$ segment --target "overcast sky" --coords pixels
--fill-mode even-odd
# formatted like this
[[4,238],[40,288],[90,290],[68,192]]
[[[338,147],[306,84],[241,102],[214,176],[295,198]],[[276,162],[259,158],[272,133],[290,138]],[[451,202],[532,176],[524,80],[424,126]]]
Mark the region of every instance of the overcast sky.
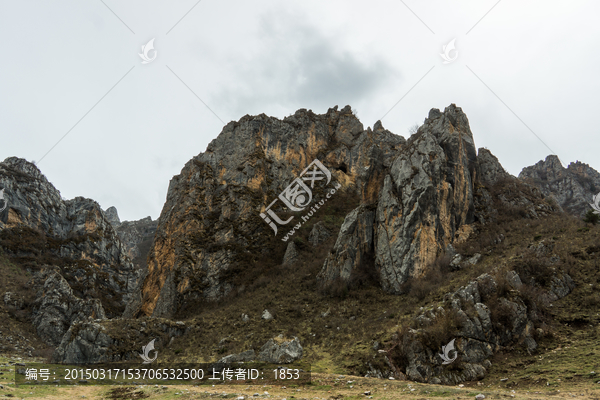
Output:
[[[600,171],[600,132],[594,121],[598,114],[600,85],[600,3],[596,0],[553,1],[481,0],[376,0],[364,1],[226,0],[128,1],[106,0],[0,0],[0,160],[13,155],[34,161],[65,198],[83,196],[97,200],[103,208],[116,205],[122,221],[160,215],[169,181],[191,157],[204,151],[226,122],[261,113],[282,118],[303,107],[324,114],[329,107],[351,105],[367,128],[380,118],[386,128],[407,138],[409,126],[422,123],[431,108],[443,109],[452,102],[463,108],[469,118],[477,147],[488,147],[514,176],[554,151],[565,164],[579,160]],[[141,47],[153,38],[157,58],[142,65]],[[447,53],[452,62],[444,64],[441,48],[455,38],[456,51]],[[68,132],[64,139],[45,155]]]

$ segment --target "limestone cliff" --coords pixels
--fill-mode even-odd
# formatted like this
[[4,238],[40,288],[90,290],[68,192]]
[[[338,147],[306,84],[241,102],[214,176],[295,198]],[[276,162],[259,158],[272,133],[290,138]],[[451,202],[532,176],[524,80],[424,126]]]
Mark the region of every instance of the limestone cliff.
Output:
[[146,260],[156,232],[158,221],[152,220],[150,216],[136,221],[121,221],[116,208],[113,206],[105,210],[105,214],[117,233],[121,242],[125,248],[127,254],[137,268],[145,270],[147,266]]
[[[474,221],[484,224],[498,216],[497,203],[504,207],[523,210],[524,216],[533,218],[552,212],[553,208],[545,202],[537,189],[515,182],[516,178],[510,176],[488,150],[482,149],[477,153],[467,117],[458,106],[451,105],[442,112],[433,108],[424,123],[399,151],[390,168],[380,171],[376,184],[372,182],[373,203],[365,202],[347,216],[340,230],[337,240],[318,277],[323,285],[330,285],[337,281],[350,282],[366,268],[371,268],[368,260],[374,260],[374,266],[381,285],[387,292],[402,293],[402,286],[410,277],[419,278],[425,274],[429,265],[453,242],[465,240],[475,228]],[[493,196],[488,189],[507,182],[514,187]]]
[[[121,315],[132,291],[136,287],[139,276],[116,233],[99,204],[92,200],[80,197],[70,200],[63,200],[59,192],[46,178],[34,164],[15,157],[11,157],[0,163],[0,178],[7,207],[0,215],[0,247],[6,255],[32,273],[43,269],[47,266],[56,267],[73,291],[74,298],[99,298],[104,311],[108,317]],[[52,276],[55,281],[62,282],[60,278]],[[39,298],[38,304],[48,304]],[[59,337],[50,342],[60,341]],[[68,288],[62,291],[71,293]]]
[[531,184],[538,186],[542,192],[547,196],[552,196],[564,210],[575,215],[581,216],[591,209],[589,205],[592,201],[592,197],[596,195],[600,190],[600,174],[587,164],[578,161],[574,163],[570,163],[567,168],[563,167],[558,157],[554,155],[550,155],[544,160],[539,162],[532,166],[524,168],[519,175],[519,178]]
[[[341,190],[362,194],[374,166],[380,169],[389,167],[404,139],[384,129],[380,123],[366,131],[348,106],[338,111],[337,106],[321,116],[302,109],[282,120],[264,115],[243,117],[240,121],[227,124],[219,136],[209,144],[205,152],[193,158],[170,183],[166,202],[159,219],[156,235],[148,260],[148,271],[137,299],[129,305],[126,315],[152,315],[156,317],[173,316],[184,303],[219,298],[232,290],[232,284],[226,277],[227,271],[247,260],[269,251],[265,244],[273,240],[278,240],[296,224],[301,223],[300,216],[291,214],[314,195],[316,199],[324,199],[326,190],[339,186]],[[310,164],[325,179],[325,169],[330,173],[328,186],[319,181],[302,195],[294,198],[298,202],[285,204],[279,195],[296,180]],[[281,222],[296,218],[289,225],[277,223],[273,213]],[[311,164],[316,159],[321,165]]]

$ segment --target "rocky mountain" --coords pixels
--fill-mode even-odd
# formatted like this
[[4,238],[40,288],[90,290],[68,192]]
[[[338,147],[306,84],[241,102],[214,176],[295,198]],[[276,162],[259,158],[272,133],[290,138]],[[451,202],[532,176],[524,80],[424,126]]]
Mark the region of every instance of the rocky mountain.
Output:
[[117,233],[121,242],[124,246],[127,254],[137,268],[145,270],[147,266],[146,260],[150,248],[152,244],[157,227],[158,221],[152,220],[150,216],[136,221],[125,221],[121,222],[116,208],[113,206],[105,210],[107,218]]
[[[282,120],[264,115],[246,116],[225,126],[204,152],[190,160],[170,183],[160,219],[121,222],[115,207],[103,211],[95,201],[81,198],[65,201],[34,164],[13,157],[0,164],[0,174],[8,207],[0,216],[0,267],[11,269],[4,257],[30,275],[30,295],[18,284],[5,293],[0,312],[13,316],[26,309],[39,337],[56,347],[52,359],[57,362],[87,362],[137,359],[140,348],[154,338],[162,360],[201,359],[205,361],[258,359],[285,362],[305,357],[320,367],[335,362],[355,374],[450,384],[481,378],[490,372],[494,353],[519,349],[533,355],[550,335],[552,313],[573,290],[589,305],[597,304],[594,257],[598,254],[597,236],[582,222],[566,215],[552,198],[554,187],[573,187],[581,178],[566,179],[574,171],[595,181],[595,171],[575,166],[543,178],[542,165],[518,179],[507,173],[489,149],[477,149],[466,114],[454,104],[441,111],[433,108],[417,131],[407,140],[388,131],[378,122],[366,130],[348,106],[319,115],[303,109]],[[458,355],[450,368],[446,363],[451,346]],[[592,323],[590,315],[575,315],[580,324]],[[593,187],[582,185],[577,194]]]
[[[240,121],[227,124],[219,136],[211,142],[204,153],[200,154],[187,163],[180,174],[171,180],[165,205],[159,219],[155,239],[148,258],[148,272],[137,300],[129,305],[126,316],[150,315],[158,317],[171,317],[181,309],[182,304],[193,304],[207,300],[216,300],[229,293],[234,286],[230,277],[240,270],[247,269],[262,254],[268,256],[270,243],[281,238],[283,232],[294,228],[280,223],[274,237],[275,221],[290,211],[304,209],[306,197],[312,196],[304,185],[302,196],[292,187],[287,204],[282,200],[275,204],[270,204],[283,196],[277,197],[316,159],[320,165],[312,164],[311,173],[321,174],[324,180],[327,169],[329,186],[310,184],[319,200],[324,201],[324,190],[331,190],[334,181],[344,190],[367,196],[375,195],[367,182],[375,180],[382,169],[390,166],[395,153],[404,143],[404,139],[384,129],[380,123],[366,130],[348,106],[341,110],[334,108],[323,115],[316,115],[312,111],[300,110],[282,121],[265,115],[243,117]],[[298,226],[299,215],[293,225]]]
[[33,290],[39,289],[38,298],[24,306],[31,307],[34,323],[40,336],[48,343],[57,344],[71,324],[76,320],[89,317],[99,318],[120,316],[138,282],[139,276],[116,232],[103,211],[95,201],[80,197],[70,200],[63,200],[59,192],[46,178],[35,165],[23,159],[12,157],[0,162],[0,177],[7,206],[0,215],[0,250],[11,260],[24,268],[33,278]]
[[[402,285],[411,277],[417,278],[426,275],[428,267],[452,244],[464,241],[475,229],[474,221],[486,221],[496,212],[492,204],[493,200],[484,184],[493,185],[502,180],[517,181],[506,173],[497,160],[487,149],[480,149],[478,156],[466,115],[458,107],[451,105],[442,112],[432,109],[424,123],[399,151],[390,168],[384,171],[376,187],[378,195],[373,202],[364,202],[347,216],[340,230],[337,240],[318,277],[325,284],[331,284],[338,279],[349,283],[372,258],[381,285],[385,290],[394,293],[403,293]],[[553,210],[540,193],[528,193],[534,188],[517,189],[513,198],[500,197],[501,201],[513,207],[519,205],[525,207],[532,216],[545,215]]]
[[538,186],[544,195],[553,197],[560,206],[566,211],[579,216],[583,216],[590,208],[589,204],[594,196],[600,191],[600,173],[592,168],[587,164],[578,161],[570,164],[565,168],[556,155],[550,155],[544,160],[540,161],[534,165],[524,168],[519,175],[519,178],[533,185]]

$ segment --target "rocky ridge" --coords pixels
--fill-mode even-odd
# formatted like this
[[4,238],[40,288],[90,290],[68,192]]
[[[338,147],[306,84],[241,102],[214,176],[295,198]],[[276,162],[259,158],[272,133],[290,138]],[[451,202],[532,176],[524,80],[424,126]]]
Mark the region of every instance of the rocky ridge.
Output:
[[41,338],[49,344],[57,344],[71,323],[87,315],[99,318],[120,316],[134,288],[138,285],[139,273],[134,267],[113,227],[96,201],[80,197],[70,200],[62,199],[59,192],[46,178],[34,164],[15,157],[10,157],[0,163],[0,177],[7,205],[6,209],[0,214],[0,248],[7,257],[22,266],[34,276],[31,289],[38,292],[38,296],[33,303],[28,305],[34,313],[33,321]]
[[136,221],[121,221],[116,208],[113,206],[105,210],[106,217],[113,226],[117,233],[121,242],[124,246],[127,254],[137,268],[145,270],[147,266],[146,261],[147,256],[153,241],[157,226],[158,221],[152,220],[150,216]]
[[[248,258],[253,258],[265,251],[265,244],[273,240],[274,231],[260,216],[274,199],[316,158],[331,172],[331,181],[340,184],[343,190],[370,195],[365,184],[376,171],[389,166],[395,153],[406,140],[384,129],[380,123],[366,130],[348,106],[341,110],[334,108],[323,115],[316,115],[311,111],[299,110],[293,115],[281,120],[264,115],[243,117],[240,121],[227,124],[219,136],[209,144],[205,152],[193,158],[170,183],[166,202],[160,217],[154,243],[149,255],[148,274],[145,279],[138,298],[127,307],[127,316],[149,315],[169,317],[175,315],[184,303],[199,302],[218,299],[230,292],[234,285],[224,276],[238,269],[244,269]],[[279,202],[272,210],[280,216],[290,211]],[[317,185],[314,196],[324,197],[323,187]],[[290,229],[280,225],[280,231]]]
[[[451,105],[442,112],[433,108],[424,123],[400,150],[389,169],[384,170],[378,181],[377,197],[370,203],[365,201],[347,216],[340,230],[337,240],[318,277],[324,285],[333,285],[336,281],[349,282],[372,260],[382,287],[391,293],[403,293],[403,284],[410,278],[421,278],[427,271],[427,267],[452,244],[464,241],[476,228],[475,222],[486,223],[498,216],[498,201],[507,207],[522,208],[527,217],[535,218],[556,211],[536,188],[522,184],[505,172],[497,159],[487,149],[480,149],[477,155],[467,117],[458,106]],[[490,189],[500,183],[514,186],[513,190],[493,196]]]
[[578,161],[570,164],[565,168],[556,155],[550,155],[544,160],[540,161],[534,165],[524,168],[519,175],[519,178],[526,182],[539,187],[543,194],[547,196],[552,196],[560,207],[566,211],[575,215],[582,216],[589,210],[592,199],[600,190],[600,174],[587,164]]

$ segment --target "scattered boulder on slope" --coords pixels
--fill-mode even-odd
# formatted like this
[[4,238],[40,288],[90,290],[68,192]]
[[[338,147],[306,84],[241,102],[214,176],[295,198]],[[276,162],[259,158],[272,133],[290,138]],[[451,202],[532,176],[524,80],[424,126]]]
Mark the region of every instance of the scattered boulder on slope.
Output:
[[260,361],[272,363],[289,363],[301,359],[303,351],[302,347],[297,337],[291,340],[285,340],[281,334],[278,338],[270,339],[262,347],[258,355],[258,360]]
[[282,264],[285,265],[290,265],[294,264],[297,260],[299,256],[299,253],[295,244],[293,240],[288,243],[288,245],[286,251],[284,255]]

